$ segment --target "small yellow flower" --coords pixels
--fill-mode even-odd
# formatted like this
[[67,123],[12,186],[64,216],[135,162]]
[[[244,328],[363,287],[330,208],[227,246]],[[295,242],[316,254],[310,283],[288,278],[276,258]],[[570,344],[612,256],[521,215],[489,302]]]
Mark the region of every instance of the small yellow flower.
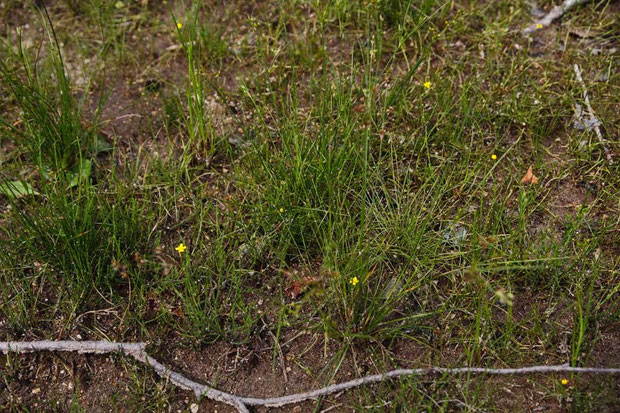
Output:
[[429,81],[427,81],[423,83],[423,85],[426,89],[430,89],[432,87],[432,83]]
[[492,154],[491,157],[492,160],[496,160],[497,159],[497,155],[496,154]]
[[537,24],[536,25],[536,29],[540,29],[543,28],[543,25],[539,23]]
[[178,22],[177,24],[177,28],[180,29],[183,27],[182,23]]
[[284,212],[284,210],[281,206],[281,208],[279,208],[279,212],[282,213]]
[[568,380],[564,378],[564,379],[561,380],[561,384],[563,385],[567,385],[568,384]]
[[359,281],[357,277],[352,277],[349,281],[349,283],[353,286],[354,286],[359,283]]
[[187,247],[182,243],[181,243],[174,249],[180,254],[186,251]]

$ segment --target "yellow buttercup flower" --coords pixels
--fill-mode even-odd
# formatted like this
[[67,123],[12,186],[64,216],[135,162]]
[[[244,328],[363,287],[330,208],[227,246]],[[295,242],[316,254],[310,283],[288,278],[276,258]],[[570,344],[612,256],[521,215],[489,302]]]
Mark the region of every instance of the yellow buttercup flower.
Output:
[[183,27],[182,23],[178,22],[177,24],[177,28],[180,29]]
[[353,286],[354,286],[359,283],[359,281],[357,277],[352,277],[349,281],[349,283]]
[[496,160],[497,159],[497,155],[496,154],[492,154],[491,157],[492,160]]
[[423,83],[423,85],[426,89],[430,89],[432,87],[432,83],[429,81],[427,81]]
[[568,384],[568,380],[564,378],[564,379],[561,380],[561,384],[563,385],[567,385]]
[[543,25],[539,23],[537,24],[536,25],[536,29],[540,29],[543,28]]
[[180,254],[186,251],[187,247],[182,243],[181,243],[174,249]]
[[284,211],[285,210],[281,207],[279,210],[280,213],[283,213]]

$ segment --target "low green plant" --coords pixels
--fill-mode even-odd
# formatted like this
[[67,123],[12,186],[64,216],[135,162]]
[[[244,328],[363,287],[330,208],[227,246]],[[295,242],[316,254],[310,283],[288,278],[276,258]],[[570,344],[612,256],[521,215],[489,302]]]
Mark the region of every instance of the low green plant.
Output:
[[75,181],[85,178],[90,175],[91,164],[89,158],[98,151],[110,149],[98,135],[98,121],[102,100],[91,118],[87,122],[82,112],[82,105],[76,98],[68,77],[56,33],[46,9],[42,9],[48,39],[45,55],[32,57],[29,51],[25,49],[21,34],[17,31],[17,38],[10,42],[3,41],[0,45],[3,57],[0,61],[0,79],[20,111],[18,120],[13,122],[0,116],[0,127],[16,144],[24,147],[45,178],[52,179],[59,174],[68,174]]
[[183,169],[186,170],[190,165],[196,154],[210,162],[211,158],[222,149],[226,141],[215,132],[212,109],[209,105],[210,100],[215,89],[207,71],[208,65],[222,58],[225,50],[225,44],[219,39],[218,34],[200,22],[201,6],[196,4],[190,8],[185,21],[179,20],[170,7],[169,9],[174,21],[178,41],[180,42],[187,63],[188,73],[186,90],[187,108],[187,120],[186,127],[187,139],[183,146]]
[[55,181],[41,183],[41,195],[13,200],[11,217],[15,225],[13,229],[5,231],[9,241],[0,260],[3,268],[18,258],[46,264],[42,271],[52,275],[71,304],[68,308],[78,309],[85,305],[91,305],[89,295],[96,289],[105,297],[115,298],[119,286],[125,283],[128,276],[132,276],[132,282],[138,286],[145,281],[143,276],[146,266],[129,265],[129,269],[119,270],[136,261],[136,256],[148,255],[151,251],[148,246],[157,243],[145,229],[145,217],[151,218],[157,211],[146,211],[149,205],[117,187],[108,197],[100,192],[100,188],[93,185],[87,180],[71,190],[66,190],[70,183],[63,177]]

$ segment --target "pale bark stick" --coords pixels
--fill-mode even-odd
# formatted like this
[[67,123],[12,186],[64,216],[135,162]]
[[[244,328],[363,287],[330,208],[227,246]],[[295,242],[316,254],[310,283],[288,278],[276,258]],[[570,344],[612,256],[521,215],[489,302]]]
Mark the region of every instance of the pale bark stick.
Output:
[[620,368],[571,367],[567,365],[533,366],[517,368],[479,368],[475,367],[447,368],[437,367],[410,369],[398,369],[382,374],[368,376],[342,383],[307,392],[280,397],[270,398],[256,398],[239,396],[218,390],[206,385],[194,381],[177,372],[169,369],[145,352],[146,343],[118,343],[106,341],[34,341],[32,342],[0,342],[0,352],[7,353],[11,352],[20,353],[43,351],[60,351],[98,354],[116,352],[124,353],[152,367],[159,376],[169,381],[177,387],[194,392],[197,398],[204,397],[233,406],[241,413],[249,413],[247,406],[261,406],[276,407],[313,399],[360,386],[406,376],[462,374],[516,375],[538,373],[576,373],[609,374],[620,375]]
[[554,21],[563,15],[569,10],[575,6],[586,2],[588,0],[565,0],[561,5],[553,7],[551,11],[541,18],[527,27],[521,31],[525,34],[528,34],[540,29],[548,26]]
[[586,106],[591,123],[596,133],[598,139],[605,153],[607,159],[610,164],[614,162],[610,151],[606,145],[606,142],[601,133],[598,120],[595,116],[588,96],[587,89],[585,83],[582,78],[580,69],[578,65],[574,63],[574,69],[577,79],[580,83],[582,87],[583,91],[583,95]]

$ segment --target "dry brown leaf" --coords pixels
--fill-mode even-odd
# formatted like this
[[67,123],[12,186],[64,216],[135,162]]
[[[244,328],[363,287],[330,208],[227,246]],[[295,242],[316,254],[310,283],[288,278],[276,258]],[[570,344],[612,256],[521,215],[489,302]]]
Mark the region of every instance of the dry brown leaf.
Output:
[[289,287],[285,289],[288,294],[294,299],[298,298],[301,294],[309,288],[319,283],[319,277],[305,276],[297,280],[292,281]]
[[486,237],[479,234],[478,236],[478,240],[480,244],[482,247],[486,247],[498,241],[497,237],[493,236],[490,236]]
[[539,178],[534,175],[532,166],[530,166],[527,171],[525,175],[523,176],[521,180],[521,184],[527,185],[530,184],[537,184],[539,179]]
[[364,113],[366,110],[366,106],[364,103],[353,106],[353,110],[357,113]]

